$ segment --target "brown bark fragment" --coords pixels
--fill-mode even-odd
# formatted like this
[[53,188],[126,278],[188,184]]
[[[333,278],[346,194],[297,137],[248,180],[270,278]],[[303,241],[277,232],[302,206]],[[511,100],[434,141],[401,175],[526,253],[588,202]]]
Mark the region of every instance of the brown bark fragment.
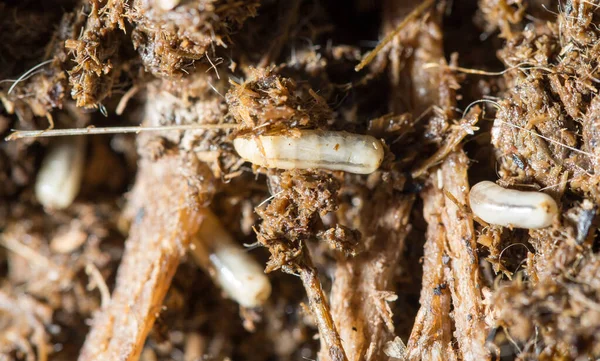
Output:
[[420,301],[421,307],[416,317],[413,329],[407,345],[407,360],[457,360],[458,356],[452,344],[452,333],[453,323],[450,315],[451,297],[445,274],[449,272],[449,266],[443,259],[447,256],[444,251],[446,240],[446,232],[442,220],[442,211],[445,206],[445,198],[442,189],[437,188],[437,177],[433,176],[431,180],[431,185],[422,193],[424,218],[427,222],[427,240],[424,247],[423,276]]
[[395,195],[388,199],[389,195],[381,191],[378,198],[368,201],[377,205],[365,211],[365,215],[370,214],[369,219],[363,219],[364,225],[359,229],[364,236],[374,235],[375,239],[367,245],[367,249],[356,257],[339,261],[335,273],[331,299],[333,316],[350,361],[367,360],[378,360],[382,358],[385,343],[394,339],[394,329],[389,308],[385,302],[395,300],[393,279],[395,269],[400,259],[406,237],[411,228],[408,222],[413,202],[413,197]]
[[166,156],[154,162],[144,161],[140,167],[137,183],[131,196],[138,199],[136,213],[126,245],[126,250],[118,273],[116,286],[110,304],[96,315],[92,326],[78,360],[137,360],[142,350],[145,339],[161,309],[163,299],[169,287],[171,279],[182,257],[185,253],[191,237],[198,229],[202,218],[195,209],[187,204],[185,197],[187,184],[175,171],[179,163],[176,156]]
[[447,232],[447,243],[445,251],[450,257],[450,269],[447,275],[450,287],[454,309],[453,313],[456,326],[455,336],[458,341],[463,360],[490,360],[490,355],[485,345],[487,330],[484,320],[485,316],[482,295],[482,286],[480,282],[479,265],[472,217],[463,210],[462,206],[467,204],[469,186],[467,174],[469,160],[461,150],[449,155],[442,165],[441,169],[444,192],[450,194],[460,204],[456,204],[446,195],[444,210],[442,214],[442,221]]

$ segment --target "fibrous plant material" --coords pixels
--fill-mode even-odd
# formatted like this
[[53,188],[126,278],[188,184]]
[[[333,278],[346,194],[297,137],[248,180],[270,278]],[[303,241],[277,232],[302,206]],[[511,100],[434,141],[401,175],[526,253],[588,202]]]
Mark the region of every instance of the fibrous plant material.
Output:
[[[524,70],[510,70],[504,76],[508,86],[506,98],[500,102],[492,133],[492,141],[501,165],[499,173],[506,184],[532,184],[537,188],[544,188],[557,199],[562,201],[561,221],[548,229],[531,231],[524,238],[534,249],[527,254],[526,279],[520,278],[497,290],[495,295],[498,324],[505,326],[508,333],[520,346],[517,352],[521,359],[598,357],[595,338],[590,332],[597,329],[599,322],[591,308],[598,302],[596,284],[586,276],[588,271],[597,272],[595,264],[596,253],[590,249],[589,231],[595,232],[595,208],[590,204],[598,202],[597,157],[595,142],[597,129],[595,120],[598,86],[592,79],[597,76],[597,48],[598,30],[594,24],[598,17],[596,4],[575,0],[561,5],[555,19],[515,32],[499,54],[506,67],[515,66]],[[567,210],[567,200],[572,201],[574,195],[582,204]],[[582,323],[579,318],[584,314],[586,321]],[[577,347],[566,346],[576,343]]]
[[[414,1],[408,2],[393,0],[385,0],[384,5],[382,32],[389,33],[398,26],[402,26],[401,30],[393,39],[380,55],[381,60],[389,64],[391,91],[389,106],[391,111],[398,114],[410,110],[417,117],[424,113],[433,105],[438,105],[439,93],[444,89],[439,87],[441,73],[439,68],[426,67],[425,64],[436,64],[445,63],[443,47],[443,35],[441,31],[441,17],[438,10],[434,8],[429,9],[430,4]],[[410,22],[405,22],[405,18],[410,17],[416,10],[421,10],[420,17],[413,17]],[[411,79],[410,83],[407,79]]]
[[[273,198],[264,209],[257,208],[256,210],[262,221],[257,234],[258,241],[270,250],[271,257],[267,265],[267,272],[281,268],[285,272],[299,275],[307,293],[312,314],[318,327],[320,336],[324,346],[323,352],[331,359],[337,361],[348,360],[335,325],[316,269],[309,253],[306,243],[319,237],[317,220],[337,208],[337,195],[338,183],[321,172],[286,171],[271,176],[270,182],[275,186]],[[342,232],[343,236],[338,242],[350,251],[357,236],[353,231]]]
[[281,77],[274,68],[258,69],[250,68],[248,77],[243,84],[232,83],[229,91],[226,96],[230,114],[239,122],[241,126],[254,134],[262,134],[267,132],[288,131],[295,128],[306,129],[322,129],[332,117],[332,112],[325,100],[321,97],[305,83],[298,84],[293,79]]
[[[204,133],[188,134],[187,142],[179,132],[163,132],[139,137],[138,150],[143,157],[135,186],[130,196],[126,216],[131,228],[110,305],[99,312],[80,355],[81,361],[90,358],[107,360],[118,358],[137,361],[142,351],[145,340],[161,310],[163,300],[171,284],[172,277],[194,238],[201,228],[205,216],[201,209],[209,204],[214,191],[212,174],[206,165],[195,156],[192,149],[186,147],[201,139],[209,144],[216,139],[211,132],[203,139]],[[180,123],[209,123],[220,118],[219,106],[211,112],[202,111],[211,107],[206,104],[214,104],[215,96],[207,96],[207,78],[200,76],[180,94],[171,82],[165,81],[163,88],[150,88],[151,95],[147,104],[147,125],[154,126],[175,120]],[[177,144],[187,151],[180,150],[170,144]]]
[[514,35],[514,31],[513,27],[521,23],[525,14],[526,6],[526,2],[519,0],[480,0],[479,5],[480,13],[485,20],[483,23],[483,29],[488,33],[492,33],[497,30],[499,30],[498,36],[507,39],[512,39]]
[[[245,1],[223,0],[196,0],[192,1],[164,0],[133,0],[127,15],[135,26],[132,36],[134,46],[138,51],[147,71],[159,76],[180,76],[188,72],[187,68],[191,70],[194,62],[206,57],[208,63],[224,60],[208,53],[214,53],[214,47],[227,47],[231,42],[230,33],[237,31],[248,17],[255,16],[260,3],[256,0]],[[216,58],[211,60],[212,55]]]
[[[590,201],[583,201],[567,211],[561,225],[562,233],[556,233],[549,229],[533,231],[528,234],[535,253],[529,253],[527,261],[527,273],[530,277],[525,280],[520,278],[498,289],[492,298],[493,313],[499,325],[505,327],[508,333],[522,345],[518,355],[524,359],[534,359],[542,357],[559,355],[568,359],[576,359],[581,355],[598,355],[598,330],[600,326],[600,319],[597,306],[599,301],[598,272],[599,263],[597,254],[590,248],[593,242],[589,234],[592,224],[589,220],[595,218],[596,210]],[[577,348],[571,347],[574,343],[578,344]]]
[[202,215],[194,207],[189,205],[185,196],[188,185],[180,174],[172,172],[179,166],[178,157],[170,155],[153,162],[147,160],[141,164],[138,181],[132,195],[141,194],[142,201],[135,203],[135,218],[130,229],[123,260],[120,266],[115,289],[108,304],[95,315],[92,327],[80,354],[79,360],[138,360],[145,341],[159,312],[173,276],[193,237],[201,225]]
[[427,238],[424,248],[423,273],[423,282],[420,299],[420,308],[415,319],[415,325],[412,330],[407,344],[406,359],[411,360],[458,360],[459,356],[453,346],[454,339],[453,332],[454,325],[450,314],[452,301],[447,277],[451,274],[448,255],[446,251],[446,237],[447,231],[443,225],[441,211],[445,205],[445,196],[442,187],[438,183],[437,176],[434,172],[426,189],[422,192],[424,217],[427,224]]
[[[344,225],[358,228],[365,241],[360,254],[351,258],[338,258],[332,290],[332,311],[350,360],[378,360],[384,358],[386,345],[394,340],[397,331],[394,325],[391,305],[398,299],[397,293],[402,292],[395,283],[394,265],[400,263],[406,240],[411,229],[409,218],[415,197],[396,195],[393,183],[383,180],[393,178],[404,179],[393,170],[389,175],[382,169],[365,184],[364,180],[347,177],[345,184],[347,194],[361,200],[360,206],[341,208],[337,215]],[[384,31],[394,28],[400,20],[403,27],[397,37],[390,42],[389,49],[383,48],[380,57],[386,56],[390,58],[391,86],[390,111],[395,112],[417,109],[420,113],[431,107],[446,89],[445,84],[438,84],[441,72],[432,68],[426,77],[419,64],[426,61],[443,62],[439,19],[434,16],[425,21],[427,31],[421,31],[421,19],[413,17],[411,21],[403,22],[404,15],[412,10],[414,4],[399,6],[399,2],[385,2],[384,13]],[[406,72],[407,64],[414,65],[415,72]],[[392,133],[381,132],[391,140]],[[399,94],[405,94],[403,99],[396,98]],[[397,187],[402,188],[403,181],[399,181]],[[406,92],[412,94],[407,99]],[[379,122],[371,122],[374,126]]]
[[16,113],[22,122],[31,122],[31,112],[37,116],[47,116],[53,108],[60,107],[67,98],[68,78],[62,63],[67,59],[67,51],[64,47],[64,41],[71,38],[81,17],[66,13],[66,8],[72,7],[72,1],[67,0],[50,4],[44,4],[40,7],[32,6],[26,1],[13,3],[7,2],[0,3],[0,12],[5,15],[0,23],[0,51],[2,55],[0,63],[0,99],[8,113]]
[[486,345],[486,339],[488,332],[488,327],[485,322],[485,313],[483,299],[483,286],[480,279],[479,262],[478,258],[473,220],[464,207],[467,203],[469,186],[467,177],[468,159],[462,151],[458,150],[447,157],[441,167],[441,182],[446,196],[444,208],[442,215],[442,222],[447,232],[447,246],[446,251],[449,257],[449,271],[446,276],[450,290],[454,307],[453,314],[456,326],[456,337],[463,360],[487,360],[491,357]]
[[88,3],[82,2],[84,9],[88,14],[87,19],[76,39],[69,39],[65,41],[65,49],[72,53],[75,65],[68,71],[72,98],[76,100],[78,107],[98,107],[103,99],[110,95],[121,70],[118,65],[115,69],[115,64],[119,64],[120,48],[124,37],[119,32],[125,32],[125,12],[128,5],[126,0],[95,0]]
[[[501,176],[510,183],[524,183],[533,181],[559,195],[568,188],[596,199],[595,174],[590,177],[591,166],[597,157],[592,153],[595,147],[584,141],[591,140],[595,131],[591,115],[594,111],[593,102],[597,89],[592,80],[597,72],[596,40],[600,35],[591,23],[596,16],[595,5],[582,1],[573,1],[560,12],[555,22],[549,22],[528,28],[516,34],[505,46],[499,54],[507,67],[517,67],[504,75],[508,85],[506,99],[499,103],[500,108],[497,114],[491,139],[502,161]],[[528,160],[521,165],[513,162],[514,156]],[[580,144],[579,137],[583,137],[584,142]],[[581,126],[577,124],[582,119]]]
[[[412,177],[417,178],[422,176],[427,173],[429,169],[445,159],[468,135],[473,135],[478,128],[475,125],[477,124],[482,110],[476,106],[471,108],[464,118],[457,123],[452,125],[449,130],[449,134],[445,135],[439,147],[434,154],[429,157],[417,168],[410,173]],[[441,119],[443,119],[453,115],[452,109],[452,103],[446,104],[445,105],[446,114],[442,114]],[[446,74],[444,79],[454,80],[451,75]],[[442,99],[450,97],[445,94],[441,94]],[[446,81],[442,81],[441,84],[447,83]]]
[[[375,191],[373,197],[367,200],[364,208],[360,213],[364,218],[360,220],[359,231],[371,241],[366,244],[363,251],[356,256],[348,259],[339,258],[334,277],[335,281],[332,290],[332,312],[344,343],[349,360],[376,360],[382,357],[385,343],[393,339],[395,330],[389,303],[397,298],[394,283],[394,265],[399,261],[410,226],[408,221],[414,197],[406,196],[391,197],[387,191]],[[332,360],[332,358],[323,355],[324,360]],[[340,219],[346,217],[340,214]],[[378,230],[372,234],[373,230]]]

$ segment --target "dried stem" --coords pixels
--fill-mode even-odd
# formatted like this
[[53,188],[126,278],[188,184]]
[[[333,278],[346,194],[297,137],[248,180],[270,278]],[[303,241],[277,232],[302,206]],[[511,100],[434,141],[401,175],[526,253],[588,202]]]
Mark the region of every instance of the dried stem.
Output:
[[169,156],[152,163],[148,161],[142,163],[135,188],[132,194],[133,203],[138,205],[136,219],[131,227],[121,265],[118,272],[116,286],[109,304],[96,315],[79,357],[79,361],[90,360],[103,361],[122,360],[133,361],[138,359],[147,336],[161,310],[163,299],[169,287],[174,273],[189,244],[191,238],[197,231],[203,218],[196,210],[185,202],[186,184],[180,175],[173,171],[178,166],[177,157]]
[[427,239],[424,247],[422,288],[420,300],[421,306],[416,317],[407,347],[407,360],[432,360],[441,355],[440,360],[457,360],[458,356],[452,344],[452,321],[450,314],[451,297],[444,274],[448,269],[448,265],[444,263],[444,246],[446,242],[446,231],[442,223],[441,212],[444,206],[444,193],[437,186],[437,177],[431,176],[432,186],[422,193],[424,218],[427,222]]
[[394,339],[394,329],[391,312],[386,302],[395,300],[394,273],[403,250],[405,240],[411,228],[408,223],[414,197],[392,196],[383,191],[378,193],[368,202],[377,205],[372,208],[366,209],[360,221],[365,223],[360,230],[364,237],[374,235],[374,240],[367,245],[367,250],[355,257],[344,260],[339,260],[336,268],[332,293],[332,312],[341,336],[345,343],[348,356],[351,361],[366,360],[377,360],[382,358],[385,343]]
[[68,129],[38,130],[28,131],[15,131],[4,139],[7,141],[33,137],[52,137],[63,136],[86,135],[113,134],[136,133],[147,131],[168,131],[175,130],[179,131],[192,130],[219,130],[236,129],[240,126],[236,124],[193,124],[189,125],[154,126],[108,127],[98,128],[92,127]]
[[348,360],[343,347],[341,339],[336,329],[330,310],[327,299],[323,292],[321,284],[318,278],[318,273],[312,263],[308,249],[304,245],[303,254],[304,264],[300,266],[299,273],[305,289],[308,296],[309,304],[318,327],[320,336],[327,349],[328,355],[332,361],[346,361]]
[[[490,360],[490,354],[485,345],[487,330],[484,320],[484,310],[479,272],[479,266],[473,221],[471,215],[465,213],[464,208],[456,204],[446,196],[442,216],[443,225],[447,231],[447,242],[445,251],[449,256],[450,268],[446,275],[450,287],[454,309],[454,316],[456,327],[456,334],[463,360],[468,361]],[[452,195],[462,205],[466,204],[469,189],[469,185],[467,172],[469,161],[464,152],[460,150],[454,152],[447,157],[441,168],[444,191]]]

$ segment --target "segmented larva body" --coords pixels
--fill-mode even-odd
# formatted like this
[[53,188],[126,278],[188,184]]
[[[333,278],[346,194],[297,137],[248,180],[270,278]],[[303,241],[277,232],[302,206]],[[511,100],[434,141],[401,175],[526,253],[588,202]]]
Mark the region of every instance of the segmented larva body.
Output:
[[236,150],[242,158],[254,164],[268,168],[291,169],[301,169],[318,168],[332,170],[338,170],[360,174],[370,174],[379,168],[384,156],[383,143],[371,136],[354,134],[343,131],[330,131],[300,130],[298,135],[266,135],[235,138],[233,143]]
[[271,285],[260,264],[240,245],[236,243],[214,214],[208,209],[201,210],[204,217],[203,222],[197,235],[192,241],[191,253],[198,264],[208,272],[216,284],[222,288],[228,295],[242,306],[247,307],[255,307],[260,306],[267,300],[271,293]]
[[535,229],[544,228],[550,226],[558,213],[558,207],[554,199],[550,196],[542,192],[526,191],[522,191],[506,189],[490,181],[483,181],[473,186],[469,194],[469,198],[471,209],[476,216],[485,221],[491,224],[518,228]]
[[48,152],[45,156],[36,178],[35,191],[36,198],[45,207],[53,209],[64,209],[71,205],[71,204],[79,192],[84,169],[85,153],[85,146],[86,142],[84,137],[64,137],[53,142],[50,147]]

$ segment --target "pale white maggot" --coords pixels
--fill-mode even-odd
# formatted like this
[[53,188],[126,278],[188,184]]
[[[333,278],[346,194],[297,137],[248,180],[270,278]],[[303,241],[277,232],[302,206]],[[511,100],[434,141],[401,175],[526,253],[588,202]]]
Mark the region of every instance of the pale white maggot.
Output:
[[268,168],[291,169],[301,169],[318,168],[332,170],[338,170],[360,174],[370,174],[379,168],[384,156],[383,144],[372,136],[354,134],[343,131],[332,131],[300,130],[290,134],[274,135],[246,136],[235,138],[233,144],[238,154],[244,159],[256,165]]
[[557,204],[553,198],[545,193],[532,191],[522,191],[507,189],[489,181],[483,181],[473,186],[469,194],[469,198],[471,209],[475,216],[491,224],[509,227],[532,229],[544,228],[550,226],[558,213],[558,208]]
[[271,285],[262,268],[256,260],[240,245],[234,242],[230,234],[223,227],[215,215],[209,209],[202,209],[202,214],[204,218],[198,234],[192,240],[191,253],[199,266],[208,271],[215,283],[219,286],[234,300],[242,306],[250,308],[260,306],[267,300],[271,293]]
[[52,209],[63,209],[69,207],[79,192],[84,169],[85,153],[85,138],[80,136],[78,137],[65,137],[57,139],[50,145],[49,149],[44,158],[40,169],[37,175],[35,186],[35,194],[37,199],[44,207]]

